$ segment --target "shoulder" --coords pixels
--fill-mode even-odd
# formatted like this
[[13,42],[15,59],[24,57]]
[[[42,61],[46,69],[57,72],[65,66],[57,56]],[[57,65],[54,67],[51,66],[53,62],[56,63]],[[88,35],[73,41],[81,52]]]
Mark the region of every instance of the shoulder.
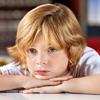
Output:
[[86,47],[82,56],[79,62],[80,65],[83,65],[84,63],[89,64],[98,62],[99,64],[100,62],[100,57],[98,53],[93,49],[89,47]]
[[86,46],[85,50],[84,51],[83,56],[86,54],[90,54],[88,55],[92,54],[95,54],[99,56],[99,55],[93,48]]
[[4,76],[5,75],[19,75],[32,76],[30,73],[24,70],[21,69],[25,67],[26,66],[16,66],[18,65],[13,63],[13,62],[11,63],[10,63],[1,67],[0,68]]
[[15,67],[17,66],[13,63],[10,63],[6,65],[0,67],[0,69],[10,69],[14,67]]
[[12,63],[10,63],[6,65],[0,67],[0,69],[10,70],[11,69],[18,68],[16,69],[20,69],[25,66],[16,66],[18,65],[13,62]]
[[73,73],[73,76],[76,77],[81,77],[88,76],[100,73],[100,57],[98,53],[93,49],[89,47],[86,47],[82,56],[79,62],[76,67],[76,69]]
[[2,71],[3,75],[13,75],[13,73],[17,72],[17,71],[22,69],[20,67],[16,67],[18,66],[12,62],[13,63],[10,63],[6,65],[0,67],[1,71]]

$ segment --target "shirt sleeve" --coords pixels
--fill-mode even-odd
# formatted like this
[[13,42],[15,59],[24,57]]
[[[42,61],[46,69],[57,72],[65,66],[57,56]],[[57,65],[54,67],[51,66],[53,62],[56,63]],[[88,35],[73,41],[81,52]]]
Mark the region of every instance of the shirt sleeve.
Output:
[[8,64],[4,66],[0,67],[1,71],[2,71],[3,75],[19,75],[32,76],[30,73],[24,70],[23,71],[21,66],[14,65],[16,64],[13,63],[9,63],[11,64]]
[[100,57],[96,51],[90,48],[87,48],[90,50],[86,50],[83,55],[78,64],[76,67],[76,70],[72,73],[73,75],[73,77],[81,77],[93,75],[98,74],[100,73]]

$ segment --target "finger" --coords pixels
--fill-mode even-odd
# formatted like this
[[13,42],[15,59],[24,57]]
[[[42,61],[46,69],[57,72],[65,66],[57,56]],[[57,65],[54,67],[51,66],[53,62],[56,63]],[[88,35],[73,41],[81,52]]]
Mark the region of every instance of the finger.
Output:
[[36,88],[37,89],[33,88],[32,89],[26,90],[23,91],[24,94],[36,93],[40,93],[39,92],[40,89]]
[[24,90],[23,93],[26,94],[33,93],[32,89],[28,90]]
[[61,90],[56,86],[49,86],[45,87],[35,88],[23,91],[24,94],[35,93],[42,93],[40,94],[49,93],[61,93]]
[[57,85],[61,84],[61,81],[55,81],[45,80],[41,80],[42,82],[42,86],[53,85]]
[[63,77],[53,78],[49,80],[51,81],[64,81],[74,78],[71,76],[64,76]]
[[68,76],[69,79],[72,79],[74,77],[72,76]]
[[60,93],[60,92],[58,88],[55,87],[57,86],[46,86],[48,87],[35,88],[32,90],[34,93],[39,93],[43,94],[50,93]]
[[43,87],[39,88],[36,88],[23,91],[24,94],[37,93],[42,93],[42,94],[47,92],[45,89],[45,87],[41,88]]
[[18,90],[19,93],[24,93],[22,92],[26,90]]
[[19,89],[18,91],[19,93],[23,93],[23,91],[31,89],[32,88],[27,88],[23,89]]

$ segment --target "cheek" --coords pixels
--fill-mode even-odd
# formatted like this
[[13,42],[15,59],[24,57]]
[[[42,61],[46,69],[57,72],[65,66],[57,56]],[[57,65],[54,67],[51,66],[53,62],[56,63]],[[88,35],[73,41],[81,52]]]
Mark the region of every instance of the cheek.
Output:
[[34,69],[34,66],[32,66],[36,64],[35,63],[34,59],[31,59],[27,57],[26,60],[27,66],[29,70],[32,69]]
[[31,61],[30,60],[27,56],[26,61],[27,65],[29,65]]
[[56,63],[57,66],[56,66],[54,70],[53,70],[56,76],[63,76],[67,75],[68,71],[67,67],[68,65],[68,59],[66,58],[64,59],[59,59],[59,62]]
[[56,59],[53,59],[52,64],[52,65],[54,69],[54,72],[56,70],[57,71],[66,70],[66,69],[68,65],[68,58],[65,56],[61,57],[57,57]]

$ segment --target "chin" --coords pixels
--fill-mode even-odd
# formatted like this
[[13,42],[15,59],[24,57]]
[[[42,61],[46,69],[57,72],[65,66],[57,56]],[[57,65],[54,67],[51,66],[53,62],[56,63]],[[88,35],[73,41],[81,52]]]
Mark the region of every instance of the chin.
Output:
[[35,75],[36,78],[42,80],[46,80],[51,78],[47,76],[46,76]]

